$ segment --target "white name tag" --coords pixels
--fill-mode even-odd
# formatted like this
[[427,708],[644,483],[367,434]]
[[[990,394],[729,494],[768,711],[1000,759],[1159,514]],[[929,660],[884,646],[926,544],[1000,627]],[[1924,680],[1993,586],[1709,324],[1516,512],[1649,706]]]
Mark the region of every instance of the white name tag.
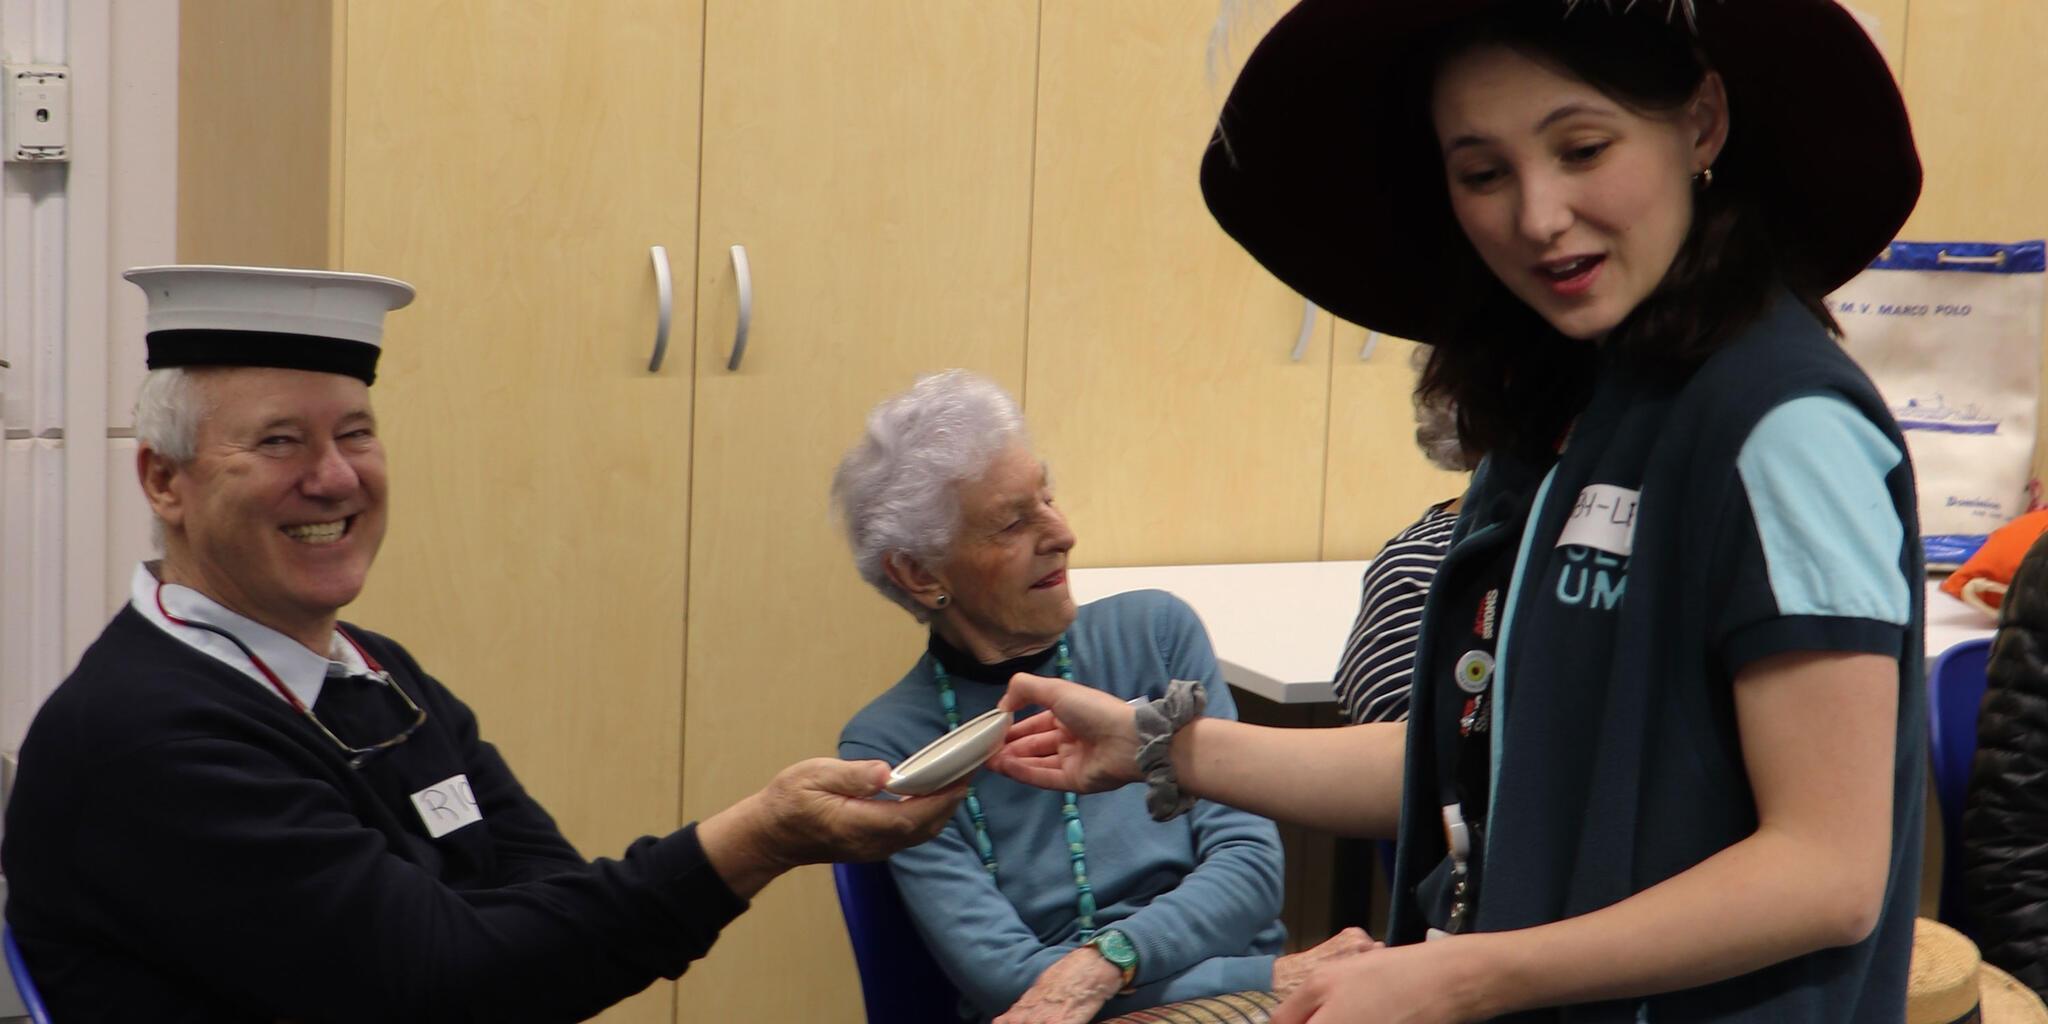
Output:
[[438,838],[471,824],[481,821],[482,815],[466,775],[458,774],[412,794],[411,798],[430,837]]
[[1582,546],[1624,558],[1631,555],[1640,491],[1604,484],[1595,484],[1582,491],[1558,540],[1557,547]]

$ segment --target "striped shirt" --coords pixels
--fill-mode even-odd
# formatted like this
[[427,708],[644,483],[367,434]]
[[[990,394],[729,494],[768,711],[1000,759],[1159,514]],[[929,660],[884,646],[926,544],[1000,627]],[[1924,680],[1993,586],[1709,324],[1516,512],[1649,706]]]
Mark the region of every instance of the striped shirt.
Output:
[[1352,723],[1405,721],[1423,605],[1431,580],[1449,545],[1458,514],[1447,510],[1448,501],[1432,507],[1423,517],[1387,542],[1364,573],[1359,612],[1340,661],[1333,687],[1340,710]]

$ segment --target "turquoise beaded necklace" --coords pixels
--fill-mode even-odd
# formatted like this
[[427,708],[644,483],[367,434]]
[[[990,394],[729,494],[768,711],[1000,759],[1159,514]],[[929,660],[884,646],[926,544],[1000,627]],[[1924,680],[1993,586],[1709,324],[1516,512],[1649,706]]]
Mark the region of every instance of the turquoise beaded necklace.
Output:
[[[1094,934],[1096,902],[1086,871],[1084,833],[1075,793],[1066,792],[1062,809],[1069,855],[1077,893],[1077,910],[1080,929],[1079,940],[1085,942]],[[982,807],[974,788],[970,784],[965,801],[975,828],[975,843],[984,867],[993,879],[998,874],[998,864]],[[939,689],[940,701],[949,729],[957,729],[960,724],[956,695],[944,666],[934,657],[931,665]],[[1064,636],[1057,643],[1056,667],[1060,678],[1070,682],[1075,681],[1068,643]]]

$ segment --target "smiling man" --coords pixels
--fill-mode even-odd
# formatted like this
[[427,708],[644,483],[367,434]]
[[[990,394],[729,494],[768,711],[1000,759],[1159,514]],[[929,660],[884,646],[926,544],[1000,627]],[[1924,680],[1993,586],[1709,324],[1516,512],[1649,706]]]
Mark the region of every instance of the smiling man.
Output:
[[385,313],[411,301],[408,284],[370,275],[223,267],[154,267],[126,274],[149,295],[149,373],[137,403],[138,476],[157,523],[163,558],[137,567],[128,602],[40,711],[24,743],[0,857],[11,891],[6,917],[57,1020],[579,1020],[688,966],[768,881],[799,863],[880,858],[943,829],[961,790],[900,802],[876,800],[887,766],[817,758],[789,768],[753,797],[667,836],[641,838],[615,860],[584,861],[486,741],[469,710],[392,640],[339,621],[339,611],[361,592],[387,527],[387,474],[370,399]]

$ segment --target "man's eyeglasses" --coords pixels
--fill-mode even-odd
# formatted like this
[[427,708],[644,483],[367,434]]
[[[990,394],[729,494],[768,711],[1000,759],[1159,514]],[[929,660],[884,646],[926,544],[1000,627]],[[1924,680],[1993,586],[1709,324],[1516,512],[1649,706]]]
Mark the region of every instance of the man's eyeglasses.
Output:
[[281,696],[346,754],[350,769],[357,769],[380,753],[405,742],[427,721],[427,713],[364,648],[344,631],[336,630],[356,650],[372,673],[366,677],[396,694],[411,717],[411,723],[395,736],[368,746],[356,747],[344,741],[321,721],[280,679],[254,651],[229,631],[207,623],[179,618],[168,612],[162,601],[162,587],[159,583],[156,597],[158,608],[167,620],[179,625],[203,630],[224,637],[243,653]]

